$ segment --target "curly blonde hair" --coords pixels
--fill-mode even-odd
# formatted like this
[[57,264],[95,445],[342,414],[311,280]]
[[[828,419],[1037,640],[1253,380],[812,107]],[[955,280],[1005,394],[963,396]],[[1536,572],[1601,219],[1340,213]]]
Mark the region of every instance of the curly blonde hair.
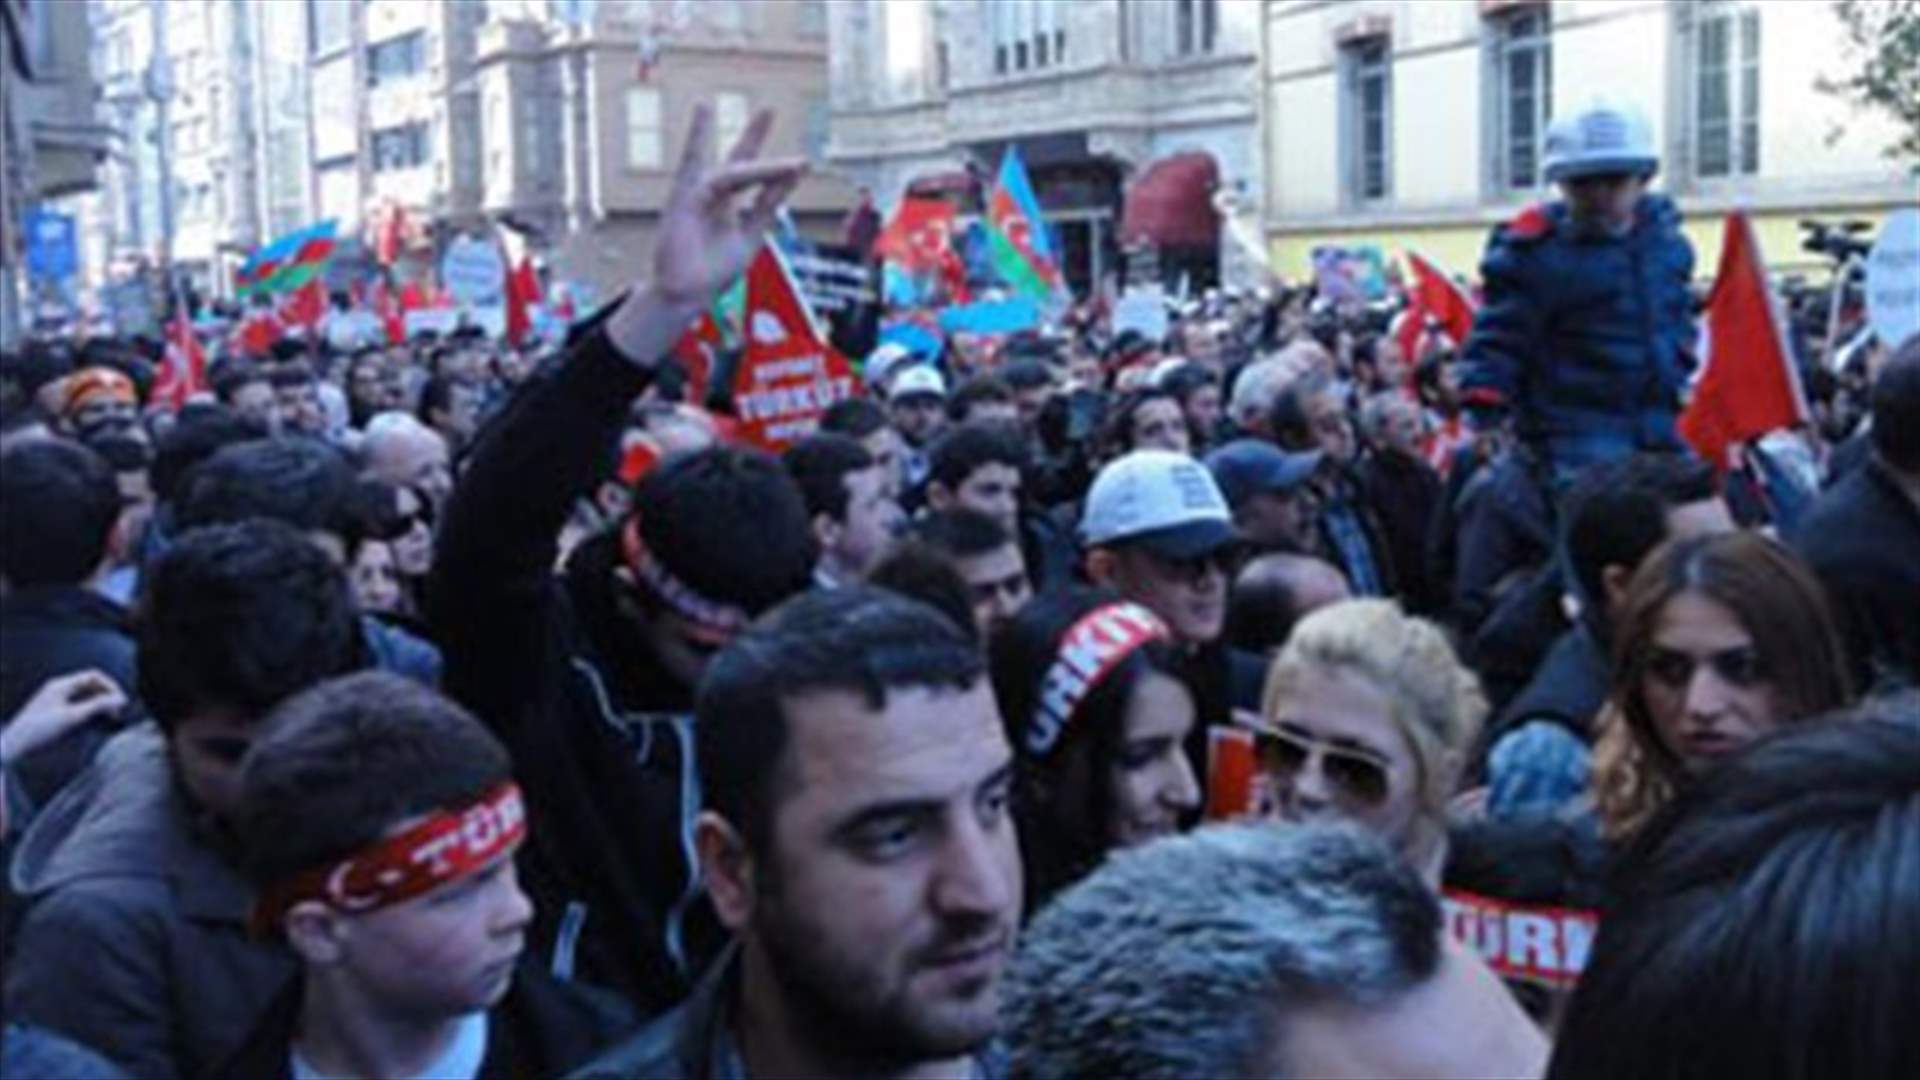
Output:
[[1433,622],[1405,614],[1395,601],[1375,599],[1345,601],[1315,611],[1297,625],[1269,670],[1262,698],[1262,713],[1271,719],[1304,670],[1353,672],[1389,697],[1392,718],[1412,749],[1421,777],[1420,799],[1423,810],[1435,819],[1444,814],[1463,757],[1485,718],[1488,707],[1476,676],[1461,664],[1444,633]]

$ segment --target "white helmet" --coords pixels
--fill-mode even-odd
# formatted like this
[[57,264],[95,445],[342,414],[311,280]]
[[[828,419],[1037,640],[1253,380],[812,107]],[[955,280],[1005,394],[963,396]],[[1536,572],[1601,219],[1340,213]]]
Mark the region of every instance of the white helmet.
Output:
[[1544,151],[1544,176],[1550,183],[1594,175],[1629,173],[1645,177],[1655,174],[1659,164],[1649,123],[1641,110],[1631,105],[1621,105],[1597,100],[1575,116],[1554,120],[1547,130]]

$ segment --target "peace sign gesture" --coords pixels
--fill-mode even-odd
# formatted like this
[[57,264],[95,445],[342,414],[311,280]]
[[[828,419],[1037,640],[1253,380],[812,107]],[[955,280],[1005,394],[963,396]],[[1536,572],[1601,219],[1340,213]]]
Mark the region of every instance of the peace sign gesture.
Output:
[[[756,160],[774,123],[772,110],[758,110],[737,142],[716,167],[708,163],[713,135],[712,108],[704,103],[696,108],[655,245],[652,280],[637,286],[606,326],[619,351],[635,362],[650,365],[669,349],[689,322],[723,289],[744,272],[783,202],[804,175],[807,165],[798,159]],[[754,198],[744,211],[735,206],[739,198],[751,190]]]

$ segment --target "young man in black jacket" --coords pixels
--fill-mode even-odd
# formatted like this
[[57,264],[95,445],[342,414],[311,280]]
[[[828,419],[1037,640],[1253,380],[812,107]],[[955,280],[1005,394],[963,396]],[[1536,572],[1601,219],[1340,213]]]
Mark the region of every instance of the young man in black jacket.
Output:
[[[716,293],[742,273],[804,165],[755,160],[771,126],[771,113],[759,113],[721,165],[708,165],[713,119],[704,105],[698,110],[655,247],[653,276],[577,335],[568,356],[526,384],[479,436],[444,520],[429,607],[447,658],[445,686],[494,730],[511,751],[526,793],[533,838],[521,863],[538,909],[532,940],[549,971],[615,988],[648,1013],[663,1011],[684,996],[719,937],[695,875],[691,831],[700,793],[692,767],[691,693],[710,655],[761,610],[807,586],[813,556],[802,495],[770,456],[720,447],[669,460],[647,476],[636,493],[634,510],[618,527],[581,545],[556,576],[557,538],[576,499],[591,488],[634,399],[652,382],[659,360]],[[744,216],[732,204],[750,189],[758,192]]]

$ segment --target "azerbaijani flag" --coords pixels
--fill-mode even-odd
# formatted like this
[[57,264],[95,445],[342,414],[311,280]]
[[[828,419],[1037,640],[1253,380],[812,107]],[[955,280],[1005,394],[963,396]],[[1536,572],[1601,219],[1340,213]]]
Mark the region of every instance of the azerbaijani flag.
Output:
[[1049,299],[1061,285],[1061,279],[1056,258],[1026,171],[1020,160],[1017,148],[1010,145],[1003,158],[999,175],[990,197],[988,214],[990,251],[995,271],[1021,294],[1040,300]]
[[328,219],[319,223],[289,232],[259,248],[235,274],[236,294],[242,298],[258,293],[275,293],[299,288],[318,276],[333,253],[337,220]]

